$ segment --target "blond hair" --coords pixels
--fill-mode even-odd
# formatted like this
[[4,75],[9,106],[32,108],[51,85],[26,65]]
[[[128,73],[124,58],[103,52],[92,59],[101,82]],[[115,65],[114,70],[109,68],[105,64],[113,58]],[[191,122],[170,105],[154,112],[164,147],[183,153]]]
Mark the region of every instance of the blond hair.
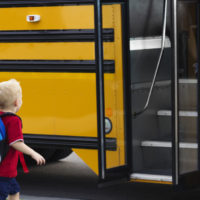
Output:
[[22,90],[20,84],[17,80],[13,79],[10,79],[10,80],[2,82],[0,82],[0,108],[3,109],[8,109],[13,107],[14,105],[14,103],[17,99],[22,97]]

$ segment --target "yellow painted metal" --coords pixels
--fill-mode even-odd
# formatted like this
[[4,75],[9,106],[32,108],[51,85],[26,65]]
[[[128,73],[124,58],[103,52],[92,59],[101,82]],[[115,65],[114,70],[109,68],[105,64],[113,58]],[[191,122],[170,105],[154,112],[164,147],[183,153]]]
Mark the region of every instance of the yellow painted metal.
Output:
[[74,153],[75,151],[77,155],[78,154],[79,157],[91,168],[94,173],[98,175],[99,171],[98,166],[98,151],[96,150],[80,149],[73,149]]
[[124,110],[123,103],[124,105],[123,98],[123,75],[122,44],[122,34],[121,13],[121,6],[116,4],[113,8],[114,15],[113,17],[115,34],[114,36],[115,40],[114,43],[115,49],[114,47],[115,55],[115,64],[116,70],[114,80],[115,87],[114,92],[114,99],[112,96],[108,96],[109,91],[107,90],[110,90],[109,86],[105,83],[106,89],[106,107],[111,107],[112,104],[114,104],[114,123],[115,129],[109,137],[113,137],[117,138],[117,151],[113,152],[111,151],[107,151],[106,158],[107,168],[111,168],[125,164],[125,152],[124,123]]
[[[26,59],[32,59],[41,60],[45,59],[50,60],[54,59],[61,60],[67,60],[65,59],[74,60],[94,60],[94,43],[92,42],[77,42],[69,43],[60,42],[56,43],[0,43],[0,59],[9,59],[13,60]],[[114,45],[111,43],[106,42],[108,43],[104,43],[104,51],[105,59],[114,59]]]
[[[24,133],[55,135],[63,135],[97,137],[96,128],[96,98],[95,73],[42,73],[0,72],[0,82],[11,78],[15,78],[20,81],[23,89],[23,104],[19,114],[23,115],[24,127]],[[109,74],[107,80],[110,77]]]
[[[22,117],[24,126],[23,132],[34,134],[57,135],[93,137],[97,137],[96,97],[96,78],[95,73],[77,73],[19,72],[0,72],[0,82],[11,78],[15,78],[20,81],[23,89],[23,105],[19,113]],[[103,28],[114,28],[114,42],[104,42],[104,59],[113,59],[115,62],[115,73],[105,74],[105,115],[111,119],[113,126],[112,132],[105,137],[117,138],[117,151],[106,151],[107,163],[107,169],[125,164],[124,122],[123,93],[122,47],[121,12],[121,4],[103,5]],[[93,6],[54,6],[52,7],[38,7],[16,8],[0,8],[0,30],[28,30],[51,29],[73,29],[94,28],[93,11]],[[94,42],[59,42],[41,43],[0,43],[0,59],[11,60],[36,60],[44,59],[69,60],[94,60]],[[98,155],[97,150],[73,149],[94,171],[98,174]],[[37,14],[41,15],[41,21],[37,23],[30,23],[26,22],[25,17],[29,14]]]
[[[0,8],[0,30],[30,30],[51,29],[94,29],[94,14],[93,10],[94,10],[93,6],[83,5],[80,6],[76,5],[71,6],[62,6],[40,7],[28,7],[6,8]],[[103,22],[104,28],[108,28],[113,27],[112,22],[113,24],[112,17],[113,12],[112,10],[112,6],[103,6],[103,15],[105,15]],[[31,23],[26,21],[26,16],[35,14],[40,15],[41,19],[39,22]]]
[[[120,166],[125,164],[125,158],[124,123],[124,112],[123,103],[124,105],[123,98],[123,66],[122,61],[123,63],[122,56],[122,33],[121,26],[122,28],[121,19],[121,5],[113,5],[113,17],[115,38],[114,45],[115,72],[113,79],[107,79],[105,74],[105,114],[111,114],[110,118],[113,124],[113,129],[111,133],[106,137],[113,137],[117,139],[117,151],[106,151],[106,167],[107,169]],[[84,160],[89,163],[90,155],[91,150],[88,150]],[[98,165],[93,165],[92,169],[97,173],[98,171]],[[83,150],[76,149],[77,154],[83,154]],[[85,154],[85,149],[84,152]]]

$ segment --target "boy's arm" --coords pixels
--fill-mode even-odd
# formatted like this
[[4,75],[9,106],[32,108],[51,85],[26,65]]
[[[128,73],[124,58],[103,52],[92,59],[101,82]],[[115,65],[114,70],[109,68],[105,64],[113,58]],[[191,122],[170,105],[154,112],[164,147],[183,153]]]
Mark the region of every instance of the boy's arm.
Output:
[[28,146],[22,141],[18,141],[10,145],[13,148],[23,153],[32,157],[37,163],[37,165],[40,165],[45,164],[45,159],[38,153]]

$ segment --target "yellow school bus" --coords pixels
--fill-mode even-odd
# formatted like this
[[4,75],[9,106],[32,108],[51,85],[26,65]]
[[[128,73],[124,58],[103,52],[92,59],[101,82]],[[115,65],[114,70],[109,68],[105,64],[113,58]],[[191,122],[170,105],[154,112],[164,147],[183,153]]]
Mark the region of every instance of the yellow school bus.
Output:
[[[187,2],[175,0],[156,1],[156,5],[152,6],[148,1],[138,0],[95,0],[14,0],[0,2],[0,82],[13,78],[20,81],[23,91],[23,105],[19,113],[23,120],[23,130],[25,142],[38,150],[49,160],[56,160],[68,155],[73,151],[99,176],[100,182],[105,183],[124,179],[128,181],[180,185],[192,185],[199,182],[199,175],[198,102],[198,68],[199,58],[198,54],[199,30],[199,5],[198,1]],[[188,15],[191,20],[186,22]]]

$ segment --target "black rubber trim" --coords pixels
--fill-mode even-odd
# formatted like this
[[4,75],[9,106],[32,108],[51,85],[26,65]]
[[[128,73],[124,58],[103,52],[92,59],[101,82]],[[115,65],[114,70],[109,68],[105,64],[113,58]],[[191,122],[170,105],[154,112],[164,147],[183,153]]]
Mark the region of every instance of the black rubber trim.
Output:
[[[0,31],[0,42],[90,42],[95,40],[95,38],[94,29],[69,29],[67,30],[34,30],[30,31],[30,30],[10,31]],[[114,29],[103,29],[103,41],[108,42],[113,42],[114,40]]]
[[[66,5],[76,5],[94,4],[94,0],[51,0],[53,1],[47,0],[19,0],[12,0],[8,1],[0,1],[0,7],[27,7],[44,6],[49,6]],[[101,2],[106,3],[121,3],[126,1],[124,0],[114,0],[116,1],[110,0],[104,0]]]
[[121,5],[122,7],[122,28],[123,32],[122,33],[123,41],[122,45],[123,49],[122,48],[123,60],[123,87],[124,95],[123,93],[124,103],[124,116],[125,136],[125,145],[126,149],[125,156],[125,162],[127,165],[128,170],[127,170],[130,174],[133,169],[132,164],[133,153],[132,142],[132,136],[133,134],[131,130],[132,130],[132,119],[131,110],[132,112],[131,103],[131,78],[130,73],[131,75],[130,55],[129,32],[130,34],[129,25],[130,21],[129,20],[129,2],[125,2],[127,3]]
[[[0,71],[5,71],[26,72],[71,72],[90,73],[94,73],[96,72],[96,68],[95,61],[93,60],[0,60]],[[113,60],[104,60],[104,72],[107,73],[114,73],[115,71],[115,64]]]
[[[23,134],[24,136],[25,143],[33,147],[48,148],[48,147],[52,148],[55,147],[61,148],[66,147],[74,148],[89,149],[98,149],[98,138],[96,137],[85,137],[65,136],[45,135],[29,134]],[[109,150],[115,151],[116,149],[116,139],[114,138],[106,138],[106,149]]]

